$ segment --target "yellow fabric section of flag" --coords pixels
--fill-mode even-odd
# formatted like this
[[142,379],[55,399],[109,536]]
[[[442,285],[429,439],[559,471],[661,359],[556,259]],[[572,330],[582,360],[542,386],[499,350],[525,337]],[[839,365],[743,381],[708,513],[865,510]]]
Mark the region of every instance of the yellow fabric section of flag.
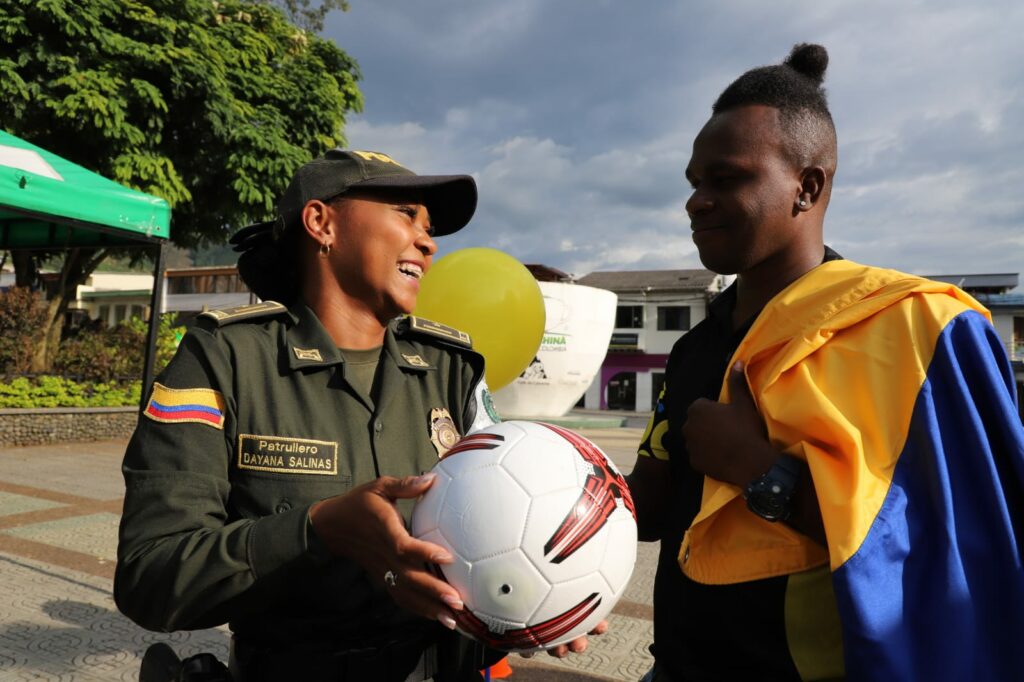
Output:
[[812,570],[790,575],[786,585],[784,616],[786,636],[790,654],[802,680],[814,681],[845,680],[844,651],[842,641],[842,628],[837,608],[831,573],[826,565]]
[[[748,511],[739,488],[706,477],[701,509],[679,548],[679,562],[687,576],[702,583],[725,584],[793,573],[829,563],[833,571],[853,555],[862,542],[884,500],[937,339],[945,325],[964,310],[973,309],[989,315],[975,300],[952,285],[845,261],[831,261],[811,270],[772,300],[752,326],[730,363],[743,360],[748,382],[774,447],[808,462],[821,507],[829,547],[828,551],[785,525],[765,522]],[[728,385],[724,379],[719,400],[728,402]]]

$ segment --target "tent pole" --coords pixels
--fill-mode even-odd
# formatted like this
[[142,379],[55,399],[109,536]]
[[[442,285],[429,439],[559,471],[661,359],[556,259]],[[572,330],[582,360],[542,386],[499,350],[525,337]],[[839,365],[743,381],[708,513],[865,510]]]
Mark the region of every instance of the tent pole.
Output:
[[165,266],[165,242],[161,241],[157,247],[154,271],[154,283],[152,293],[146,350],[141,389],[140,410],[144,410],[148,400],[153,379],[157,340],[160,324],[161,311],[165,282],[164,274]]

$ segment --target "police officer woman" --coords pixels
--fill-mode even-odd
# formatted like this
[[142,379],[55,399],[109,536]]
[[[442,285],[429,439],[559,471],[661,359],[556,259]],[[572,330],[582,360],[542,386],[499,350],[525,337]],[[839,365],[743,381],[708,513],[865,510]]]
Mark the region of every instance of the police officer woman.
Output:
[[470,220],[476,205],[476,185],[470,176],[417,176],[382,153],[333,150],[299,169],[279,202],[277,220],[245,228],[233,237],[241,276],[264,303],[199,315],[167,369],[156,380],[124,459],[126,489],[114,590],[119,609],[145,628],[163,631],[206,628],[228,622],[232,633],[231,671],[237,682],[273,680],[475,680],[479,669],[497,658],[451,631],[462,600],[453,588],[424,569],[427,564],[453,561],[442,547],[410,537],[404,522],[415,498],[431,485],[431,466],[459,435],[494,422],[483,379],[484,363],[464,333],[411,316],[422,278],[436,251],[435,236],[456,232]]

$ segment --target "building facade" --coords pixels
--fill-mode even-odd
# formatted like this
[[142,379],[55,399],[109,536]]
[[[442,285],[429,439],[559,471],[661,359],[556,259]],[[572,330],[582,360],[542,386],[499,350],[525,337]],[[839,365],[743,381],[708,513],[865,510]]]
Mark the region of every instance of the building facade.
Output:
[[[241,280],[235,266],[213,266],[209,267],[169,268],[165,271],[164,297],[160,307],[163,313],[178,313],[178,323],[185,323],[202,311],[244,305],[256,300]],[[149,319],[153,280],[149,274],[97,272],[90,275],[85,284],[78,287],[77,298],[70,306],[69,315],[77,320],[87,319],[102,322],[110,328],[131,317]]]
[[72,327],[86,320],[101,321],[105,327],[112,327],[132,317],[148,319],[152,297],[153,275],[134,273],[94,272],[87,279],[85,284],[77,286],[76,300],[69,305],[68,322]]
[[668,355],[677,339],[706,317],[708,302],[724,288],[726,281],[724,277],[703,269],[689,270],[599,271],[580,278],[577,283],[615,292],[618,297],[616,322],[608,352],[600,372],[585,394],[582,406],[586,408],[645,412],[651,410],[661,389]]

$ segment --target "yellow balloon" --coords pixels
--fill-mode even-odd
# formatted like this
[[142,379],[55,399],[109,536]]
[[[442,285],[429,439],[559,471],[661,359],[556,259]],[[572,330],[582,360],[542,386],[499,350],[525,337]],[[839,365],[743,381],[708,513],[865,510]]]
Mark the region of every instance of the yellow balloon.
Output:
[[422,280],[414,315],[436,321],[466,332],[471,336],[474,348],[484,356],[486,363],[486,380],[491,390],[497,390],[514,380],[532,361],[541,343],[545,325],[545,308],[542,294],[535,279],[526,267],[514,258],[498,250],[487,248],[468,248],[451,253],[435,262]]

